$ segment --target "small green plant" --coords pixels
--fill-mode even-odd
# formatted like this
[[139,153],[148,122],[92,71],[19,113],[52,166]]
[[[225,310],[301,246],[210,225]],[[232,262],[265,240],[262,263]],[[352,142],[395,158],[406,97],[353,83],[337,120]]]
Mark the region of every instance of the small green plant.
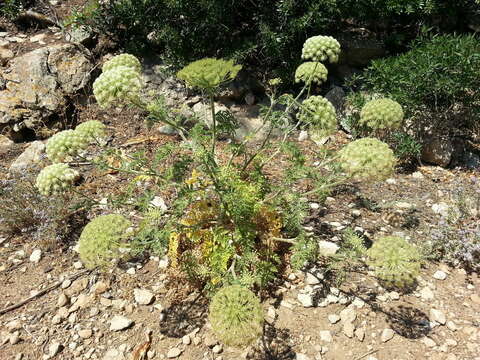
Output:
[[213,331],[219,339],[227,345],[232,346],[241,347],[249,345],[263,334],[263,325],[264,319],[263,310],[259,300],[254,293],[244,287],[237,285],[232,285],[223,288],[218,291],[212,299],[209,309],[209,320],[212,326]]
[[342,169],[355,179],[370,180],[384,180],[392,175],[397,161],[393,152],[388,145],[375,138],[363,138],[354,141],[345,146],[339,153],[339,159]]
[[93,268],[98,266],[103,267],[109,265],[111,261],[121,256],[121,248],[127,248],[125,241],[128,237],[127,229],[133,224],[123,216],[118,214],[112,214],[108,215],[102,215],[97,217],[87,224],[80,235],[78,251],[81,259],[87,268]]
[[371,248],[367,251],[368,259],[367,264],[373,268],[376,276],[390,286],[401,287],[407,287],[413,284],[419,274],[423,258],[419,250],[414,246],[410,244],[403,238],[392,236],[388,236],[377,239]]
[[372,100],[365,104],[362,109],[360,115],[360,124],[368,127],[374,130],[397,129],[402,125],[404,114],[400,104],[390,99],[383,98],[381,99]]

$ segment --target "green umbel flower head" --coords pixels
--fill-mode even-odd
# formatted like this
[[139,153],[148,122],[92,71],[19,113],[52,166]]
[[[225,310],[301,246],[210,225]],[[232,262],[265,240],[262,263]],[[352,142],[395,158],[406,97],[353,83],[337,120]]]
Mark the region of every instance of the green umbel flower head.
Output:
[[112,69],[121,66],[132,68],[134,70],[139,73],[141,72],[141,64],[139,60],[134,56],[129,54],[122,54],[115,56],[103,64],[102,71],[105,72],[109,71]]
[[117,101],[127,100],[138,96],[142,86],[140,75],[137,71],[130,67],[122,66],[117,66],[101,74],[95,81],[93,85],[93,93],[99,105],[103,108],[108,107],[112,102]]
[[404,113],[400,104],[390,99],[383,98],[381,99],[372,100],[365,104],[361,111],[360,118],[360,123],[369,127],[370,128],[375,130],[380,129],[398,129],[402,124]]
[[356,179],[371,181],[375,181],[384,180],[393,174],[396,161],[393,151],[389,148],[387,144],[375,138],[363,138],[352,142],[339,151],[339,160],[343,170],[349,175]]
[[80,134],[73,130],[64,130],[54,135],[47,141],[46,148],[46,152],[49,159],[54,163],[61,162],[69,156],[75,156],[79,152],[87,147],[88,143]]
[[325,135],[329,135],[335,132],[337,128],[336,112],[334,106],[325,98],[321,96],[311,96],[302,103],[302,108],[299,113],[299,120],[312,126],[316,130],[321,132]]
[[105,267],[109,264],[111,260],[117,258],[121,255],[120,248],[125,246],[124,242],[128,235],[126,231],[131,225],[131,222],[123,216],[118,214],[111,214],[109,215],[103,215],[99,216],[86,225],[81,234],[79,241],[79,254],[82,261],[87,268],[93,268],[97,266]]
[[331,63],[337,63],[341,49],[340,48],[340,43],[334,38],[330,36],[315,36],[306,40],[303,46],[302,53],[302,58],[307,60],[309,59],[318,62],[324,62],[327,60]]
[[75,131],[85,142],[90,143],[101,138],[105,136],[105,125],[99,121],[95,120],[90,120],[80,124],[76,127]]
[[392,236],[383,237],[374,242],[372,247],[367,251],[368,259],[368,265],[373,268],[376,276],[391,286],[404,287],[411,285],[415,280],[415,278],[419,275],[422,261],[422,256],[416,247],[410,244],[403,238]]
[[38,174],[35,185],[39,191],[42,195],[47,196],[61,193],[71,186],[75,180],[79,176],[78,172],[68,167],[68,165],[63,163],[59,163],[57,164],[53,164],[46,167]]
[[191,63],[177,73],[178,78],[186,82],[189,87],[195,87],[210,91],[213,91],[221,85],[234,79],[243,66],[235,64],[233,60],[227,60],[210,58],[206,58]]
[[326,67],[322,63],[318,62],[305,62],[300,65],[297,69],[295,73],[295,80],[298,84],[298,82],[304,82],[308,84],[313,83],[321,84],[327,80],[328,71]]
[[227,345],[240,347],[249,345],[262,335],[264,317],[262,307],[259,300],[254,293],[246,288],[239,285],[233,285],[221,288],[213,298],[209,308],[209,320],[212,326],[213,331],[220,340]]

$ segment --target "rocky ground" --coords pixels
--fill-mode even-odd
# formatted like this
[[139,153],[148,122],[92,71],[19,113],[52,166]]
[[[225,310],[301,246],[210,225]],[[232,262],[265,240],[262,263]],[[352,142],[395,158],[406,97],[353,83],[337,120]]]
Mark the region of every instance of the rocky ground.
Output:
[[[360,360],[402,360],[417,359],[480,360],[480,278],[464,269],[431,262],[425,265],[414,289],[407,293],[386,290],[368,273],[351,273],[342,284],[332,284],[324,278],[321,263],[305,272],[286,273],[271,293],[263,298],[266,320],[264,337],[248,349],[233,349],[218,343],[212,333],[207,320],[208,300],[196,290],[167,276],[167,259],[153,256],[104,273],[85,270],[72,243],[66,246],[45,248],[41,241],[33,241],[27,236],[0,235],[0,359],[100,359],[104,360],[187,359],[231,360],[235,359]],[[112,144],[132,151],[177,139],[164,127],[146,131],[137,113],[120,109],[109,112],[98,109],[85,89],[99,59],[95,57],[106,42],[99,41],[91,53],[80,44],[88,42],[89,34],[62,31],[55,27],[24,30],[6,25],[0,33],[0,101],[0,113],[19,114],[11,111],[20,109],[24,120],[13,131],[18,136],[0,137],[0,179],[6,177],[8,172],[45,158],[43,137],[48,137],[39,124],[52,122],[61,109],[67,109],[68,119],[77,123],[92,119],[101,120],[109,126]],[[431,231],[439,227],[440,218],[458,210],[458,193],[478,194],[478,169],[445,169],[434,166],[421,166],[413,171],[397,174],[383,183],[372,185],[358,184],[339,189],[322,205],[313,201],[307,227],[322,237],[324,251],[335,252],[343,230],[349,226],[368,238],[375,234],[397,234],[419,244],[428,240]],[[199,98],[185,92],[154,58],[145,62],[145,80],[149,88],[164,93],[171,105],[185,102],[184,111],[202,113],[205,109]],[[233,91],[236,95],[222,104],[241,118],[245,132],[259,120],[254,92],[239,87]],[[85,184],[97,186],[94,195],[101,200],[120,179],[112,175],[94,184],[86,175]],[[468,204],[469,213],[458,227],[475,227],[480,220],[480,197]],[[296,134],[296,139],[306,150],[313,145],[305,134]],[[55,3],[57,14],[69,14],[69,2]],[[348,140],[346,134],[339,132],[331,141],[332,147]],[[27,78],[36,86],[11,86],[17,82],[24,83]],[[0,126],[14,122],[13,118],[0,117]]]

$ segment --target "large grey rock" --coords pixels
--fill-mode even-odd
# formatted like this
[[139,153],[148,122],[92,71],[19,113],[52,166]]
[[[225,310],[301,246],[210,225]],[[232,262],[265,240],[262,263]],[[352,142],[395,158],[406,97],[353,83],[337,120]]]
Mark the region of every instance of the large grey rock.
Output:
[[42,141],[33,141],[27,148],[11,165],[9,169],[11,173],[12,172],[21,172],[29,167],[34,165],[42,160],[45,150],[45,146]]
[[36,49],[10,61],[9,68],[3,71],[1,75],[6,81],[5,89],[0,92],[0,129],[7,127],[14,132],[18,132],[25,128],[36,131],[58,118],[60,113],[66,108],[70,97],[83,88],[90,81],[90,72],[93,66],[86,53],[73,44],[59,44]]
[[345,64],[356,67],[363,67],[369,65],[371,60],[383,57],[387,53],[384,44],[371,36],[349,33],[338,35],[337,38],[341,45],[341,52],[339,62],[341,64]]
[[343,113],[345,104],[345,100],[346,96],[345,92],[342,88],[338,86],[334,86],[325,96],[326,99],[330,101],[335,108],[337,113],[338,114],[339,114]]
[[440,166],[445,167],[449,165],[452,159],[453,153],[455,149],[452,141],[448,138],[433,137],[424,143],[422,148],[422,152],[421,156],[423,161]]

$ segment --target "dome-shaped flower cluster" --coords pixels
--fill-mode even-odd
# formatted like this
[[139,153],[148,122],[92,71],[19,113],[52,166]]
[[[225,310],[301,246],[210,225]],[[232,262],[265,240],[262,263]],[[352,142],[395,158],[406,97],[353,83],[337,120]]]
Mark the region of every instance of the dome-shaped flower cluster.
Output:
[[216,89],[221,85],[234,79],[243,66],[235,64],[233,60],[229,60],[210,58],[205,58],[191,63],[177,73],[177,77],[185,82],[190,87],[195,87],[211,91]]
[[405,287],[411,285],[419,274],[421,266],[422,258],[421,254],[416,247],[410,244],[403,238],[392,236],[380,238],[374,242],[372,247],[367,251],[368,259],[367,264],[373,268],[376,276],[391,286]]
[[107,266],[111,260],[117,258],[120,254],[120,248],[126,246],[123,243],[128,236],[127,229],[131,226],[131,222],[123,216],[118,214],[111,214],[109,215],[102,215],[95,218],[90,223],[86,225],[81,234],[78,247],[80,258],[87,268],[93,268],[97,266]]
[[299,120],[309,124],[317,130],[321,130],[324,135],[329,135],[336,131],[337,127],[336,111],[333,105],[325,98],[321,96],[311,96],[302,103],[302,108],[299,113]]
[[47,141],[46,148],[46,152],[48,157],[52,162],[56,163],[61,162],[69,156],[74,156],[80,151],[84,149],[88,146],[88,141],[84,138],[77,132],[73,130],[64,130],[54,135]]
[[105,125],[101,122],[97,120],[90,120],[80,124],[75,128],[75,132],[86,142],[90,143],[105,136]]
[[334,38],[330,36],[313,36],[305,41],[302,51],[302,58],[308,60],[319,61],[323,62],[327,60],[331,63],[335,63],[338,62],[340,51],[340,43]]
[[394,154],[387,144],[375,138],[363,138],[352,142],[339,151],[339,160],[343,170],[349,175],[356,179],[368,180],[372,181],[377,180],[384,180],[393,174],[396,161]]
[[321,84],[327,80],[328,72],[327,68],[321,63],[317,62],[305,62],[300,65],[297,69],[295,73],[295,80],[298,84],[298,82],[304,82],[308,84],[313,83]]
[[399,103],[393,100],[385,98],[372,100],[365,104],[361,111],[360,118],[360,123],[369,127],[370,128],[375,130],[380,129],[396,129],[400,127],[402,123],[404,115],[403,109]]
[[122,66],[131,68],[140,74],[141,70],[141,64],[139,60],[134,56],[130,54],[121,54],[116,56],[104,63],[102,67],[102,71],[105,72],[109,71],[114,68],[117,67]]
[[78,172],[68,167],[68,165],[63,163],[57,163],[46,167],[38,174],[35,185],[39,191],[42,195],[47,196],[54,194],[58,194],[62,192],[72,185],[75,180],[79,175]]
[[93,93],[99,105],[104,108],[108,106],[113,102],[117,100],[123,100],[137,96],[142,86],[139,72],[134,69],[135,68],[124,66],[117,66],[101,74],[95,81],[93,85]]
[[239,285],[231,285],[221,289],[216,293],[211,302],[209,309],[209,320],[213,330],[217,337],[228,346],[245,346],[250,344],[258,338],[262,334],[264,317],[262,307],[259,300],[254,293],[246,288]]

